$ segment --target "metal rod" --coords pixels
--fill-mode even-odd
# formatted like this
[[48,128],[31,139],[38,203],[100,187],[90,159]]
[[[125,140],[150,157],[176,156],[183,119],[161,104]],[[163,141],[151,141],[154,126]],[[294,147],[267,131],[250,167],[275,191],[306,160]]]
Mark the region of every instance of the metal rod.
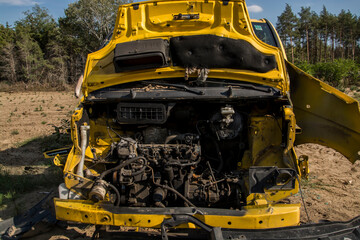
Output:
[[83,177],[84,175],[83,171],[85,158],[85,154],[87,146],[87,130],[91,129],[89,128],[91,127],[87,125],[83,125],[80,127],[81,141],[81,158],[79,164],[78,163],[77,174],[78,176]]

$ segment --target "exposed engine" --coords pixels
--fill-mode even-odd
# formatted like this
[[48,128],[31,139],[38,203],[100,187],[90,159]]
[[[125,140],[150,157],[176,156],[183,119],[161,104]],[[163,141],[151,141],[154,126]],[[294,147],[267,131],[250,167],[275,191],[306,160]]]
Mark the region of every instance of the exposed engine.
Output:
[[[195,206],[225,208],[240,208],[246,204],[246,198],[250,192],[263,192],[264,188],[273,189],[293,189],[295,171],[279,167],[288,167],[281,162],[275,167],[251,167],[265,160],[263,155],[268,156],[270,151],[282,159],[283,147],[273,147],[274,142],[281,144],[281,130],[277,121],[281,121],[281,115],[276,117],[276,109],[282,109],[277,105],[256,102],[254,106],[223,103],[206,104],[200,102],[195,104],[183,103],[118,103],[102,105],[92,105],[88,107],[90,128],[89,145],[96,144],[102,139],[107,147],[100,155],[94,152],[94,159],[85,165],[84,177],[94,180],[94,184],[88,189],[87,196],[94,201],[109,200],[118,206],[149,206],[164,207]],[[256,129],[256,133],[249,128],[260,129],[262,124],[266,124],[271,127],[273,139],[263,143],[262,149],[250,142],[262,137],[262,132]],[[260,117],[252,117],[250,112],[254,109],[261,113]],[[257,162],[253,165],[251,158],[245,158],[251,153]],[[286,179],[276,179],[286,175]],[[285,170],[291,174],[283,173]]]
[[[116,121],[113,126],[118,126],[128,130],[130,134],[121,134],[108,124],[108,132],[116,135],[118,141],[113,141],[108,154],[106,168],[96,180],[94,185],[89,193],[89,198],[95,201],[105,200],[107,189],[111,189],[113,201],[116,205],[139,206],[194,206],[239,207],[244,204],[243,185],[243,172],[235,170],[237,163],[242,156],[246,141],[243,137],[245,116],[237,111],[230,105],[221,105],[214,111],[200,110],[190,106],[180,106],[157,104],[117,104]],[[209,115],[208,120],[195,120],[204,114]]]

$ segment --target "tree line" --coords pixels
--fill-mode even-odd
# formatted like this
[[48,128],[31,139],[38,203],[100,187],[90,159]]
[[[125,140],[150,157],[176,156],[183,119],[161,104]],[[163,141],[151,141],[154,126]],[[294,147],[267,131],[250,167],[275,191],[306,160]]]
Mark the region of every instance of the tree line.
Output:
[[29,11],[24,12],[24,17],[14,23],[14,26],[4,25],[0,25],[0,82],[5,82],[11,85],[12,84],[21,82],[30,87],[34,85],[40,85],[52,88],[60,88],[75,82],[83,72],[86,59],[88,53],[98,50],[101,45],[112,30],[115,23],[118,6],[129,2],[129,0],[79,0],[69,4],[65,11],[65,16],[55,20],[49,13],[47,9],[36,5]]
[[301,7],[301,11],[296,14],[292,11],[291,5],[287,4],[285,9],[279,17],[276,26],[281,39],[284,44],[287,51],[288,59],[293,62],[305,62],[312,63],[332,61],[336,59],[349,59],[360,62],[359,54],[360,30],[360,18],[348,11],[342,10],[338,15],[329,13],[324,5],[320,13],[313,12],[310,7]]
[[292,11],[291,5],[286,4],[285,9],[279,17],[276,26],[278,32],[286,50],[288,59],[305,71],[317,77],[342,90],[346,88],[360,84],[360,18],[349,11],[341,10],[338,15],[329,13],[324,5],[320,13],[313,12],[310,7],[301,7],[301,11],[296,14]]
[[[11,85],[15,83],[23,83],[27,86],[40,85],[52,88],[58,88],[76,82],[78,78],[83,72],[87,54],[97,50],[112,31],[115,22],[118,6],[133,1],[131,0],[77,0],[65,9],[65,16],[55,20],[49,13],[47,9],[36,5],[29,11],[25,12],[23,18],[15,22],[14,26],[0,25],[0,82],[5,82]],[[317,67],[313,64],[342,61],[342,66],[346,67],[360,63],[360,18],[348,11],[343,10],[337,15],[329,13],[325,6],[319,14],[313,11],[308,7],[302,7],[298,14],[294,14],[291,8],[287,3],[284,11],[278,18],[276,27],[283,42],[290,61],[295,62],[305,70],[316,75],[319,67],[325,74],[329,72],[323,65]],[[342,79],[344,74],[340,76],[337,70],[329,68]],[[343,71],[345,67],[337,67]]]

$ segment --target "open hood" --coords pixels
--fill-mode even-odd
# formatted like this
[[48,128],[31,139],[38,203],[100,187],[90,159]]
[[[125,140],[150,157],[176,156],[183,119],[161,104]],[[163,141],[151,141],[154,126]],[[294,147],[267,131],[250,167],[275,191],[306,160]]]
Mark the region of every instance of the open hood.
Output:
[[96,52],[89,54],[85,71],[83,88],[84,96],[96,90],[125,83],[153,79],[184,78],[185,72],[192,72],[190,77],[197,77],[194,70],[210,69],[207,73],[207,78],[237,80],[266,85],[280,89],[284,96],[288,89],[283,52],[279,48],[266,44],[258,39],[252,30],[252,26],[244,0],[231,1],[210,1],[150,1],[125,5],[120,6],[113,35],[108,45]]

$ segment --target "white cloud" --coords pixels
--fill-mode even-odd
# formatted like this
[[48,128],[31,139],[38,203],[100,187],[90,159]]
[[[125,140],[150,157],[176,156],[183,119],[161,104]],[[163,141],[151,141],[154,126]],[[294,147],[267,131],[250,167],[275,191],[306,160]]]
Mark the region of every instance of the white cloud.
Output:
[[5,5],[22,6],[29,6],[33,5],[38,4],[38,2],[31,0],[0,0],[0,5]]
[[247,7],[249,12],[255,13],[259,13],[263,11],[263,8],[261,6],[257,5],[251,5]]

